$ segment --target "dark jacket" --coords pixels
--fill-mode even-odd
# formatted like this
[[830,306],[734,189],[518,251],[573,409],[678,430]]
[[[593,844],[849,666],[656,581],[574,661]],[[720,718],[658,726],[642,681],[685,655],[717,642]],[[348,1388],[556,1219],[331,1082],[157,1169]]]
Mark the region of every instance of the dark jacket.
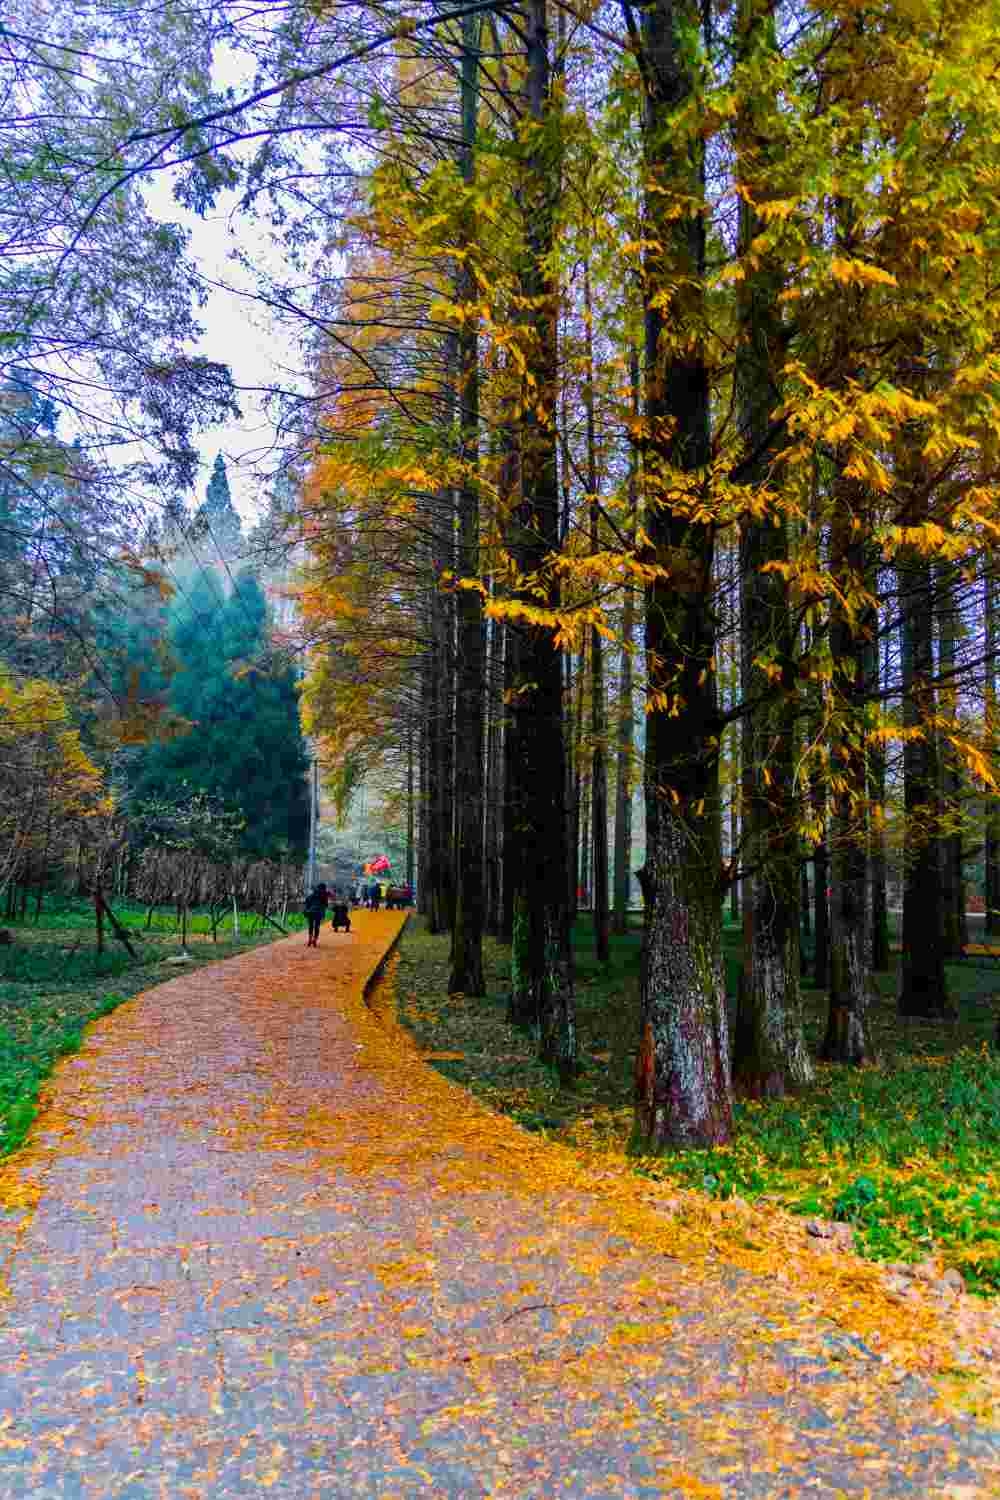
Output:
[[329,894],[325,885],[321,883],[314,888],[305,900],[305,912],[307,916],[324,917],[329,903]]

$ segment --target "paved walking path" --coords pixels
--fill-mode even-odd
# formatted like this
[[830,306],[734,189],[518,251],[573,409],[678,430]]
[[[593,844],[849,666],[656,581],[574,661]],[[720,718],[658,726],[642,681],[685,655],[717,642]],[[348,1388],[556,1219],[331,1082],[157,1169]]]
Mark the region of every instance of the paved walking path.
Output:
[[684,1261],[665,1220],[661,1237],[622,1228],[598,1196],[580,1195],[566,1156],[488,1114],[427,1069],[401,1037],[363,1009],[360,990],[401,924],[397,914],[361,914],[352,935],[324,933],[317,951],[299,937],[190,974],[145,993],[93,1028],[82,1053],[59,1066],[42,1121],[6,1186],[37,1185],[37,1207],[7,1219],[6,1296],[0,1330],[0,1497],[196,1500],[452,1497],[835,1496],[1000,1496],[999,1435],[936,1410],[924,1385],[873,1358],[863,1343],[832,1332],[787,1290],[734,1269]]

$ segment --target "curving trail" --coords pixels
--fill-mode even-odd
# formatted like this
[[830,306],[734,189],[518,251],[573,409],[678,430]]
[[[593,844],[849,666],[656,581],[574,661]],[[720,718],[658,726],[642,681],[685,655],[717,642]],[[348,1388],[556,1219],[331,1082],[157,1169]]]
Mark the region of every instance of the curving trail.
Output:
[[0,1329],[0,1497],[196,1500],[464,1497],[800,1496],[1000,1496],[1000,1434],[935,1409],[926,1385],[879,1359],[777,1283],[685,1252],[683,1234],[651,1211],[627,1211],[570,1157],[493,1117],[429,1070],[390,1020],[366,1009],[362,988],[401,926],[397,913],[360,914],[350,936],[324,929],[319,950],[306,949],[304,935],[186,975],[139,996],[93,1028],[81,1054],[61,1064],[30,1145],[3,1174],[6,1297]]

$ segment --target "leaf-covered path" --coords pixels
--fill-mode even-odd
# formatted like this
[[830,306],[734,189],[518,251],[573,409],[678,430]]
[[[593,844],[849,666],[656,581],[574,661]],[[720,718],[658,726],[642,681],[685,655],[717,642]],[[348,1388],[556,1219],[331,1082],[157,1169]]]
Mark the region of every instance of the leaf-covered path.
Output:
[[140,996],[94,1028],[81,1054],[61,1064],[30,1146],[7,1170],[5,1248],[7,1294],[0,1333],[0,1496],[194,1499],[265,1494],[293,1497],[546,1496],[963,1496],[1000,1494],[999,1435],[935,1409],[927,1387],[823,1319],[783,1286],[718,1263],[686,1257],[670,1223],[582,1189],[570,1157],[485,1112],[426,1068],[392,1025],[365,1010],[361,991],[402,919],[362,913],[351,936],[324,931],[318,951],[299,937],[178,978]]

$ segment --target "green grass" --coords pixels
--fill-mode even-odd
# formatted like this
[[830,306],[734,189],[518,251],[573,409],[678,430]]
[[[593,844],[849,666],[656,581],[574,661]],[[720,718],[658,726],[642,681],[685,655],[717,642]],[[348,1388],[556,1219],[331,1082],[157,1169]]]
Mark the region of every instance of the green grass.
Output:
[[[737,1105],[735,1141],[727,1148],[636,1160],[635,1171],[718,1195],[769,1201],[795,1212],[852,1222],[860,1249],[877,1260],[919,1260],[934,1252],[961,1269],[969,1285],[985,1293],[1000,1294],[1000,1060],[990,1045],[1000,999],[1000,967],[966,962],[948,965],[948,980],[959,1018],[949,1023],[901,1022],[895,1012],[893,974],[877,976],[880,998],[869,1007],[867,1029],[879,1062],[871,1068],[819,1067],[814,1088],[784,1101]],[[434,1063],[441,1071],[526,1127],[569,1140],[626,1145],[631,1119],[632,1077],[639,1022],[640,928],[613,942],[612,959],[606,970],[593,959],[592,928],[583,918],[576,928],[578,1029],[583,1066],[577,1086],[570,1091],[533,1058],[531,1038],[506,1023],[509,949],[486,944],[487,995],[483,1000],[447,995],[448,938],[430,938],[416,921],[404,937],[397,980],[399,1014],[425,1050],[462,1053],[461,1059]],[[814,1050],[825,1028],[826,995],[807,982],[804,991],[806,1034]],[[733,997],[741,961],[741,932],[728,924],[723,933],[728,990]]]
[[[49,897],[36,919],[30,901],[26,917],[0,918],[0,926],[19,932],[83,932],[93,934],[95,930],[94,906],[89,899],[70,897]],[[130,934],[180,935],[180,923],[172,905],[154,908],[150,918],[148,907],[143,903],[116,899],[110,901],[115,915]],[[206,908],[195,908],[188,913],[188,936],[212,935],[212,913]],[[241,936],[270,926],[253,912],[240,912]],[[284,925],[290,930],[305,930],[305,919],[298,907],[292,907]],[[232,935],[233,923],[232,910],[227,908],[217,925],[217,936]],[[115,942],[108,931],[108,943]]]
[[[179,952],[179,935],[172,930],[144,932],[145,909],[115,903],[115,913],[128,929],[139,958],[135,961],[106,930],[104,953],[97,953],[93,907],[81,902],[71,902],[43,913],[40,922],[2,922],[15,937],[12,945],[0,947],[0,1156],[7,1156],[22,1143],[37,1113],[39,1089],[59,1058],[79,1049],[86,1026],[139,992],[190,971],[167,962]],[[211,925],[206,914],[197,913],[189,931],[194,938],[189,948],[194,967],[226,958],[281,936],[273,927],[263,926],[248,936],[246,919],[239,944],[221,933],[218,943],[205,939]],[[302,924],[293,917],[289,925],[293,929]]]

